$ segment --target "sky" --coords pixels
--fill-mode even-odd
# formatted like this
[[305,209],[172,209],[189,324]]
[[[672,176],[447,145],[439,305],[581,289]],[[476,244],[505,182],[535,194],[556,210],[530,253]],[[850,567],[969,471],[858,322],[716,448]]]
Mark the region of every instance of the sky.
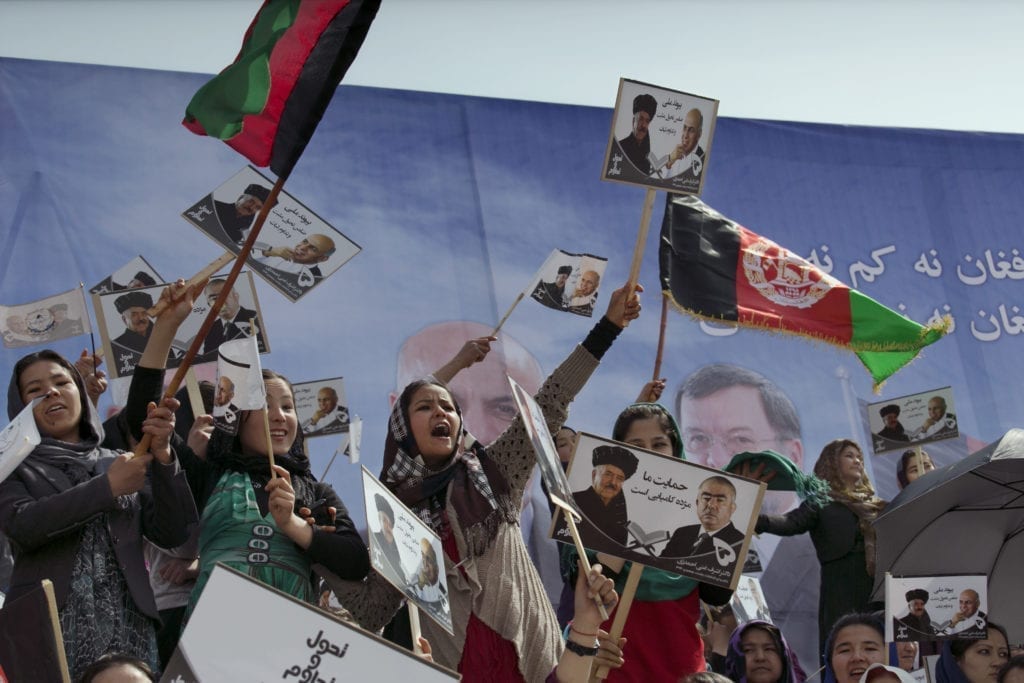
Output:
[[[832,0],[825,2],[810,0],[630,0],[559,0],[386,0],[346,83],[356,85],[611,107],[620,76],[719,99],[721,116],[898,127],[1024,133],[1024,90],[1016,86],[1024,49],[1017,32],[1024,23],[1024,3],[1002,0]],[[260,3],[251,0],[0,0],[0,56],[207,73],[216,73],[234,58],[243,32]]]

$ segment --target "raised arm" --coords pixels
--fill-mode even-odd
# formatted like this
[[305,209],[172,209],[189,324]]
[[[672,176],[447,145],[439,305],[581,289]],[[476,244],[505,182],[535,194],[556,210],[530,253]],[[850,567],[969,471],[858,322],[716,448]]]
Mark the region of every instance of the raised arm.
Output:
[[458,373],[476,363],[484,360],[491,349],[491,343],[498,339],[493,336],[485,336],[467,341],[453,357],[443,366],[434,372],[433,376],[438,380],[446,384],[450,382]]

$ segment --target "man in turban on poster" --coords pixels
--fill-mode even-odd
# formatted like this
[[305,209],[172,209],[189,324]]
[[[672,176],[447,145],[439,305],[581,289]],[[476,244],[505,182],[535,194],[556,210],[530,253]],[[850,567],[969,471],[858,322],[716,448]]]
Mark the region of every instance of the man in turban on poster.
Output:
[[883,420],[884,426],[877,434],[877,436],[888,440],[909,442],[910,439],[898,418],[902,409],[896,404],[889,404],[880,409],[879,413]]
[[650,145],[649,126],[655,115],[657,107],[657,103],[654,97],[645,93],[636,96],[633,101],[632,111],[633,115],[631,134],[618,141],[618,145],[627,158],[638,171],[647,176],[651,175],[654,170],[649,159],[651,149]]
[[[592,485],[583,491],[574,492],[573,497],[587,521],[618,544],[625,546],[628,540],[627,527],[629,522],[625,496],[622,491],[623,483],[634,474],[638,465],[638,458],[625,447],[604,444],[595,448],[592,454]],[[588,525],[584,525],[582,535],[594,534]]]
[[246,231],[251,227],[256,215],[260,212],[270,193],[268,188],[254,183],[248,185],[235,202],[228,202],[214,201],[215,210],[221,226],[231,242],[239,243],[244,240]]
[[555,280],[551,282],[545,282],[541,281],[533,291],[531,297],[546,306],[558,310],[564,310],[565,287],[568,279],[572,272],[572,266],[568,265],[563,265],[557,268]]
[[917,641],[921,640],[921,635],[935,635],[935,630],[925,606],[929,599],[929,592],[923,589],[917,588],[906,592],[905,596],[908,606],[908,615],[895,619],[894,628],[895,640],[912,640]]
[[141,358],[152,329],[153,324],[147,312],[153,305],[152,297],[148,293],[135,290],[119,296],[114,301],[115,308],[120,315],[126,329],[122,334],[110,341],[120,375],[129,374]]

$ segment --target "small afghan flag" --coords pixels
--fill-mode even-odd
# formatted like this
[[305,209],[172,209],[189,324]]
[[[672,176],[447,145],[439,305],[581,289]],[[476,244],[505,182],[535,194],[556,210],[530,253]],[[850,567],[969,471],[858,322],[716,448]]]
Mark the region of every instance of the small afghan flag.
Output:
[[733,321],[743,326],[801,335],[830,343],[855,352],[873,378],[876,392],[887,378],[915,358],[922,348],[936,341],[948,331],[949,321],[925,328],[837,280],[803,258],[728,219],[693,196],[669,194],[661,233],[660,272],[662,288],[678,307],[695,316],[716,321]]
[[187,107],[183,125],[196,134],[217,137],[260,167],[269,166],[279,177],[288,175],[312,136],[338,84],[357,54],[380,5],[380,0],[266,0],[245,34],[240,52],[233,63],[199,89]]

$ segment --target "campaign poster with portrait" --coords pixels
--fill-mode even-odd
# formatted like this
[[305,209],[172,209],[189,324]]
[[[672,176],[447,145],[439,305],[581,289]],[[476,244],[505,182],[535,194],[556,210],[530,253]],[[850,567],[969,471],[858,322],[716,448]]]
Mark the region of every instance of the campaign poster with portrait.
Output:
[[872,436],[873,452],[877,454],[959,437],[952,387],[948,386],[913,394],[868,404],[866,410]]
[[296,412],[300,427],[305,437],[309,438],[337,434],[350,431],[350,420],[348,404],[345,395],[343,377],[327,378],[293,384]]
[[[153,328],[154,320],[148,312],[159,299],[165,285],[93,295],[94,309],[107,360],[107,373],[114,378],[130,376],[141,357]],[[224,342],[256,335],[258,348],[261,354],[271,352],[266,328],[251,274],[243,270],[236,281],[215,322],[203,341],[194,364],[216,362],[218,346]],[[167,360],[167,368],[177,368],[196,335],[223,286],[223,278],[214,277],[196,298],[192,311],[179,327]]]
[[890,642],[960,639],[982,639],[986,636],[988,606],[987,577],[983,575],[960,575],[897,577],[886,575],[885,585],[886,640]]
[[120,291],[165,283],[163,279],[144,257],[138,255],[89,289],[90,294],[101,294],[114,291]]
[[[574,502],[583,520],[577,525],[585,548],[687,576],[714,585],[735,589],[739,581],[766,487],[763,483],[581,432],[570,460],[567,477]],[[562,543],[573,543],[561,509],[557,509],[550,535]]]
[[530,394],[511,377],[506,375],[512,390],[512,395],[534,448],[542,477],[547,489],[548,495],[552,503],[580,517],[580,513],[574,501],[571,488],[565,472],[562,467],[555,444],[549,431],[541,408]]
[[587,317],[592,317],[595,304],[598,298],[600,286],[607,264],[606,258],[589,254],[575,254],[556,248],[549,255],[535,277],[530,289],[530,296],[546,307]]
[[675,193],[700,194],[705,181],[717,116],[718,100],[628,79],[620,78],[601,180],[628,183]]
[[443,548],[439,537],[411,510],[402,503],[363,466],[362,471],[365,510],[367,522],[371,563],[374,569],[413,603],[449,633],[453,632]]
[[755,620],[765,621],[772,623],[771,614],[760,583],[758,578],[744,574],[740,579],[730,603],[738,623],[743,624]]
[[[360,247],[291,195],[282,191],[262,228],[247,261],[247,265],[293,303],[302,297],[339,269],[360,251]],[[182,213],[183,218],[233,254],[238,254],[264,202],[268,199],[273,183],[249,165],[237,173]]]
[[13,305],[0,305],[0,334],[5,348],[18,348],[40,345],[91,332],[91,326],[82,288],[78,287],[71,290],[23,304]]

